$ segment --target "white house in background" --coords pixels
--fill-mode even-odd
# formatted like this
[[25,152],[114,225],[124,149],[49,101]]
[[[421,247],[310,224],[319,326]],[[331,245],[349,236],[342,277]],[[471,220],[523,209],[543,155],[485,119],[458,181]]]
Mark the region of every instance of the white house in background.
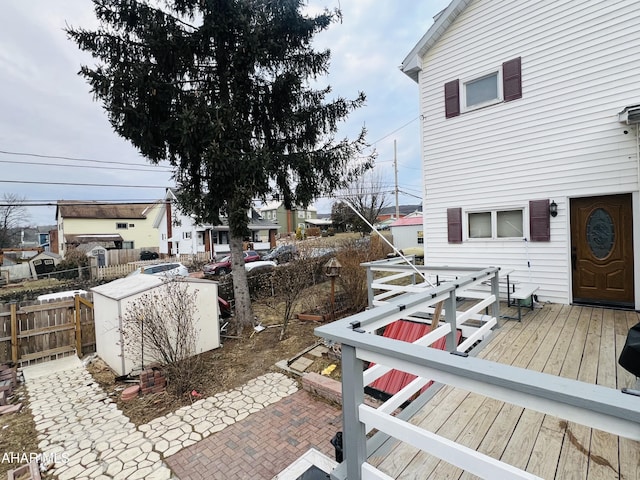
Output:
[[420,248],[424,249],[424,235],[423,216],[408,216],[397,220],[390,225],[390,230],[392,237],[394,246],[400,250],[413,249]]
[[[124,344],[122,319],[131,305],[146,295],[167,295],[164,278],[151,275],[139,275],[123,278],[92,288],[94,308],[96,343],[96,352],[119,375],[126,375],[143,365],[162,360],[147,356],[133,356]],[[183,280],[188,294],[195,295],[196,311],[193,320],[198,335],[195,353],[201,353],[220,347],[220,342],[217,282],[188,277]]]
[[[221,225],[202,225],[189,215],[183,213],[179,207],[175,190],[168,187],[164,201],[164,208],[159,211],[153,224],[159,233],[159,252],[172,255],[179,254],[193,254],[207,252],[211,258],[230,252],[229,241],[229,225],[224,217]],[[252,208],[247,214],[250,218],[249,227],[251,234],[247,241],[252,243],[255,250],[265,251],[275,246],[275,239],[279,226],[264,219]]]
[[426,263],[433,265],[497,265],[516,269],[511,278],[540,285],[539,299],[563,303],[585,303],[640,308],[640,235],[631,233],[640,231],[639,181],[640,177],[640,89],[637,82],[640,69],[640,9],[636,0],[607,1],[541,0],[532,3],[515,0],[453,0],[404,60],[401,69],[418,84],[422,129],[422,155],[425,190],[424,208]]

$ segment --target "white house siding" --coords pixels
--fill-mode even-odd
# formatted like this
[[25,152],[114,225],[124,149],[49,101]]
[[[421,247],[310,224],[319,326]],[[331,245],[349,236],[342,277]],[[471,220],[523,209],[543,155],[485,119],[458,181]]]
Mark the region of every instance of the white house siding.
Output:
[[[428,246],[426,262],[430,264],[469,265],[497,265],[516,268],[515,279],[541,284],[540,299],[563,303],[571,302],[568,199],[572,197],[638,192],[638,163],[636,151],[636,127],[619,124],[617,114],[626,106],[640,103],[638,76],[640,69],[640,8],[635,0],[612,1],[541,0],[537,2],[478,0],[471,2],[423,59],[419,80],[422,121],[425,198],[425,241]],[[558,203],[559,216],[551,219],[551,242],[497,241],[464,241],[462,245],[447,243],[447,208],[460,207],[464,210],[528,206],[528,200],[548,199]],[[455,79],[466,80],[500,67],[503,62],[518,57],[522,59],[522,98],[462,114],[446,120],[444,108],[444,83]],[[634,218],[638,219],[638,195],[633,195]],[[524,224],[528,230],[528,213],[525,209]],[[640,253],[636,239],[635,251],[636,259]]]

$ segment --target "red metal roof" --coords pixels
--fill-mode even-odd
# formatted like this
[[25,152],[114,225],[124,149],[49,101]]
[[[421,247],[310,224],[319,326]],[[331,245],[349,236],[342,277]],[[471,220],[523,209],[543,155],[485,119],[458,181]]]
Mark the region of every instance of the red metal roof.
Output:
[[[399,320],[387,326],[382,336],[411,343],[429,333],[431,326],[427,324],[403,320]],[[394,369],[379,378],[370,385],[370,387],[379,391],[392,395],[397,393],[417,377],[411,374]],[[445,349],[446,338],[444,337],[431,344],[431,348],[436,348],[441,350]],[[457,329],[456,339],[456,343],[459,343],[461,338],[461,331]],[[432,381],[420,391],[422,392],[432,384]]]
[[405,226],[422,225],[423,223],[423,217],[421,216],[416,216],[414,217],[407,217],[401,218],[397,220],[390,225],[392,227]]

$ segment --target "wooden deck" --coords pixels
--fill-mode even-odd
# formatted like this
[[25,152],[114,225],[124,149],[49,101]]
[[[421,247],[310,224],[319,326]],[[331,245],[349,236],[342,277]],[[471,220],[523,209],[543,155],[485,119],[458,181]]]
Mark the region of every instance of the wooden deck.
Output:
[[[640,443],[550,416],[450,387],[445,385],[410,421],[414,424],[545,479],[631,480],[640,479]],[[618,389],[635,385],[635,377],[617,365],[617,361],[629,328],[640,321],[639,313],[600,308],[547,304],[542,308],[526,314],[521,323],[510,320],[500,320],[496,334],[478,354],[480,358]],[[369,462],[394,479],[471,479],[476,477],[423,452],[392,439],[381,446],[369,458]],[[516,309],[510,308],[501,313],[513,314]]]

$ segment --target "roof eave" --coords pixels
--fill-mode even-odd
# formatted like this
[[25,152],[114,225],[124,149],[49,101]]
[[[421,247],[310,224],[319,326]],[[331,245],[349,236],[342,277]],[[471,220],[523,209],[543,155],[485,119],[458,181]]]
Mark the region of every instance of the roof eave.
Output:
[[471,0],[452,0],[445,10],[437,14],[434,18],[434,23],[425,34],[404,59],[400,68],[404,73],[417,82],[419,73],[422,69],[421,58],[432,48],[462,11],[464,10]]

